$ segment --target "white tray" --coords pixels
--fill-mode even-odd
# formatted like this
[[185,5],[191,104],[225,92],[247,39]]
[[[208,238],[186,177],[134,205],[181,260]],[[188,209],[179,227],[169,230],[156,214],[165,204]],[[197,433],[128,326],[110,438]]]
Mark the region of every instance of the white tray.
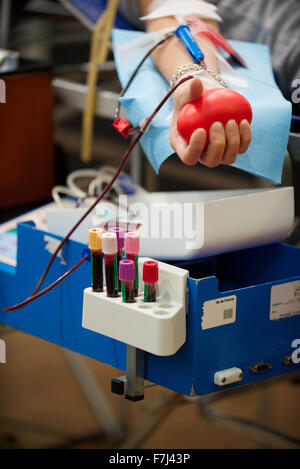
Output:
[[[143,225],[141,232],[141,255],[170,260],[198,258],[260,245],[281,241],[287,236],[293,227],[294,221],[294,198],[292,186],[278,189],[268,189],[184,192],[164,192],[151,194],[151,204],[152,210],[148,212],[148,224],[151,228],[150,237],[146,235],[147,223]],[[164,237],[166,230],[161,229],[162,223],[168,225],[167,212],[171,204],[175,204],[173,209],[183,212],[183,217],[171,215],[171,228],[170,236]],[[160,237],[156,237],[156,227]],[[191,215],[194,222],[190,223]]]
[[[144,223],[141,230],[141,255],[158,259],[175,260],[198,258],[260,245],[281,241],[288,235],[294,225],[294,198],[292,186],[283,188],[212,191],[170,192],[148,193],[146,197],[128,197],[128,205],[131,209],[138,213],[137,220]],[[49,232],[63,237],[80,217],[86,209],[79,208],[47,210],[46,215]],[[86,243],[88,230],[98,218],[91,214],[74,233],[71,238],[78,241]],[[167,230],[162,231],[162,223],[167,226]],[[175,216],[170,207],[178,211]]]
[[188,271],[183,269],[159,262],[159,279],[157,285],[157,301],[153,303],[144,303],[143,298],[142,265],[145,259],[139,258],[140,295],[134,303],[123,303],[121,298],[110,298],[106,296],[106,291],[99,293],[93,292],[91,288],[85,288],[84,293],[82,327],[94,331],[156,355],[165,356],[174,354],[186,342],[186,317],[187,283]]

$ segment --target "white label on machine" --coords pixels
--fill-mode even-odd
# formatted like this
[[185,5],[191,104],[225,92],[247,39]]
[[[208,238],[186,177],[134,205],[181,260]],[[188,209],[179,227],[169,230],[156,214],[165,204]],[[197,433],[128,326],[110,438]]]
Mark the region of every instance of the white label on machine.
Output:
[[236,322],[236,295],[220,298],[204,302],[203,308],[202,325],[202,330],[207,329],[225,325]]
[[300,314],[300,280],[272,286],[271,291],[270,320],[276,320]]

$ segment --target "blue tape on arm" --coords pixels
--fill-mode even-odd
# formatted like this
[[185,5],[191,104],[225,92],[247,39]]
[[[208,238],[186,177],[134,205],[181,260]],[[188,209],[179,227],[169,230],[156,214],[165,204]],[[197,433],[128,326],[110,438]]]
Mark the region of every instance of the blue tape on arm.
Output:
[[200,63],[198,62],[203,61],[205,57],[203,53],[194,39],[190,31],[190,28],[186,25],[180,25],[176,30],[176,35],[181,41],[190,55],[192,59],[195,63]]

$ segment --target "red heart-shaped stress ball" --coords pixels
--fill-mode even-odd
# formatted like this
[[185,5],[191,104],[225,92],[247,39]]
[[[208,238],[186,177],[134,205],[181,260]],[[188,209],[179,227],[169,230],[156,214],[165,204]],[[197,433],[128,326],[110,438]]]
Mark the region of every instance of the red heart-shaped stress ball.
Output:
[[199,99],[193,102],[188,103],[184,105],[179,113],[177,121],[177,128],[180,135],[189,143],[191,136],[196,129],[201,128],[205,128],[207,135],[205,149],[207,148],[209,140],[209,130],[211,125],[216,121],[222,122],[224,125],[231,119],[235,120],[238,124],[245,119],[251,124],[252,118],[252,110],[250,104],[244,96],[230,89],[217,88],[205,91]]

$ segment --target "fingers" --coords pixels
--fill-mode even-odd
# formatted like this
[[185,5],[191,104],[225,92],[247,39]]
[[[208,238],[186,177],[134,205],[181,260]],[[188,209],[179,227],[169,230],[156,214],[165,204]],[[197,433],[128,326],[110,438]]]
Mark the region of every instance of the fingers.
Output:
[[229,120],[225,126],[226,146],[222,161],[223,164],[232,164],[234,163],[239,152],[240,144],[240,134],[238,124],[233,120]]
[[185,141],[180,135],[176,127],[171,126],[170,137],[170,143],[172,147],[177,154],[180,159],[184,162],[183,160],[183,156],[186,150],[187,146],[186,142]]
[[240,144],[239,153],[245,153],[247,150],[251,141],[252,136],[251,132],[251,128],[249,123],[248,121],[244,119],[240,124],[239,128],[240,134]]
[[206,166],[212,168],[217,167],[222,161],[226,143],[225,132],[223,124],[220,122],[214,122],[211,126],[209,132],[209,139],[210,143],[209,144],[206,152],[200,156],[200,161]]
[[203,90],[203,85],[201,80],[198,78],[193,78],[190,82],[186,82],[190,84],[189,85],[188,91],[187,102],[195,101],[197,99],[202,95],[204,88]]
[[251,140],[251,131],[249,123],[245,120],[239,125],[233,120],[229,120],[224,128],[223,123],[217,122],[211,125],[209,132],[209,144],[207,150],[204,150],[206,139],[206,131],[203,129],[198,129],[193,133],[188,145],[178,132],[175,124],[171,126],[170,138],[170,142],[173,148],[183,163],[190,166],[194,165],[199,161],[206,166],[210,168],[214,168],[218,166],[222,163],[228,165],[234,163],[239,153],[243,153],[247,150]]
[[198,78],[194,78],[184,83],[178,87],[174,94],[174,107],[175,111],[179,112],[179,111],[184,104],[194,101],[200,98],[203,92],[203,86],[201,80]]
[[198,128],[192,135],[190,142],[185,151],[182,160],[186,163],[184,164],[192,165],[196,164],[199,160],[199,157],[202,153],[203,152],[206,140],[206,131],[202,128]]
[[200,156],[200,162],[206,166],[212,168],[217,167],[220,163],[229,165],[234,163],[238,155],[246,152],[248,148],[252,138],[250,125],[246,119],[242,121],[239,126],[233,119],[227,122],[224,129],[221,123],[215,123],[211,126],[209,136],[210,134],[210,143],[206,152]]
[[170,142],[173,148],[183,163],[190,166],[195,165],[199,161],[199,157],[202,153],[205,145],[206,139],[206,131],[203,129],[198,129],[193,133],[188,146],[176,130],[170,134]]

